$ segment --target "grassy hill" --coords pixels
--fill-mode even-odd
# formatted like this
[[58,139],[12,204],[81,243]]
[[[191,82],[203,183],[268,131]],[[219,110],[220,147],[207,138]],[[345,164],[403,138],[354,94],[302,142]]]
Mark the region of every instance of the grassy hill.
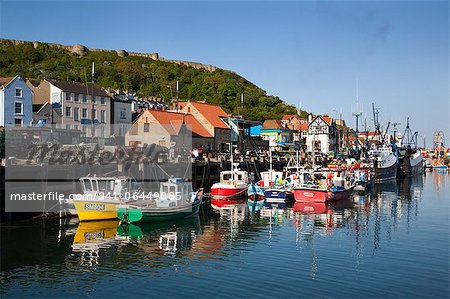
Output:
[[[206,100],[210,103],[219,104],[228,113],[242,114],[248,119],[263,121],[272,118],[280,118],[285,114],[295,114],[295,107],[286,104],[278,97],[269,95],[262,89],[235,73],[220,69],[212,71],[161,60],[154,60],[150,57],[136,56],[119,57],[116,51],[88,51],[85,55],[79,56],[64,48],[44,43],[33,44],[32,42],[15,43],[7,40],[0,40],[0,76],[12,76],[19,74],[26,78],[34,78],[41,79],[48,78],[69,81],[83,82],[91,80],[91,63],[95,61],[95,84],[99,86],[124,89],[134,92],[141,96],[155,96],[167,100],[171,98],[170,85],[174,97],[176,81],[180,82],[179,99],[184,100]],[[245,98],[243,110],[240,103],[240,96],[242,92]]]

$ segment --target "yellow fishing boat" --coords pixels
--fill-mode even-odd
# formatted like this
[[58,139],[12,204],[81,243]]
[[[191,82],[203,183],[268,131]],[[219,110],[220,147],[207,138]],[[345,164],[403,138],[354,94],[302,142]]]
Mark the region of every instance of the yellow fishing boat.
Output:
[[88,176],[80,178],[80,181],[83,193],[79,194],[73,194],[72,198],[69,203],[74,207],[80,221],[102,220],[113,219],[118,219],[117,214],[117,205],[125,202],[125,198],[130,198],[133,194],[139,190],[139,186],[132,182],[131,178],[125,176],[115,177],[106,177]]

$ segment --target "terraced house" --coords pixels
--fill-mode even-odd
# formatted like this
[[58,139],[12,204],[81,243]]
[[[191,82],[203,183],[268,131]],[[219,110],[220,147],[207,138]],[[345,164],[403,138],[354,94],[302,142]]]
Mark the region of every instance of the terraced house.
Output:
[[13,126],[27,126],[31,124],[32,120],[32,100],[33,94],[31,89],[27,85],[23,78],[18,75],[16,77],[0,78],[0,126],[4,127]]
[[[40,107],[35,116],[36,121],[44,119],[46,124],[57,123],[61,128],[80,130],[86,133],[86,136],[109,137],[111,120],[111,98],[105,90],[87,85],[44,79],[38,86],[34,86],[34,97],[33,102],[35,107]],[[60,119],[55,120],[54,114],[61,114]],[[45,106],[50,107],[50,112],[46,112]],[[91,124],[94,124],[94,130],[91,130]]]

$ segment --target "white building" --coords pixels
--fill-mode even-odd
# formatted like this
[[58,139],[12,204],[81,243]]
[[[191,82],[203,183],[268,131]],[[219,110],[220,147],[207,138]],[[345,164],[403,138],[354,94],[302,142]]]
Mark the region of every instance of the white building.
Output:
[[322,153],[327,154],[332,151],[336,151],[335,146],[337,145],[336,134],[336,127],[335,123],[333,119],[327,115],[316,115],[309,123],[308,128],[308,132],[306,138],[307,151],[310,152]]

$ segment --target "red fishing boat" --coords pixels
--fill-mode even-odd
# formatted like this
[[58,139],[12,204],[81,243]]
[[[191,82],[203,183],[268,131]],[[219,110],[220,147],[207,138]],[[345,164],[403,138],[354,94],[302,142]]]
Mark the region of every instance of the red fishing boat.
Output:
[[322,171],[320,172],[315,172],[311,175],[310,180],[294,188],[294,197],[296,201],[313,202],[332,202],[347,199],[351,194],[355,186],[351,179],[344,176],[345,171]]
[[211,190],[211,196],[216,199],[226,199],[245,198],[247,195],[247,190],[249,186],[249,180],[247,171],[234,170],[229,171],[222,171],[220,174],[220,182],[212,185]]

